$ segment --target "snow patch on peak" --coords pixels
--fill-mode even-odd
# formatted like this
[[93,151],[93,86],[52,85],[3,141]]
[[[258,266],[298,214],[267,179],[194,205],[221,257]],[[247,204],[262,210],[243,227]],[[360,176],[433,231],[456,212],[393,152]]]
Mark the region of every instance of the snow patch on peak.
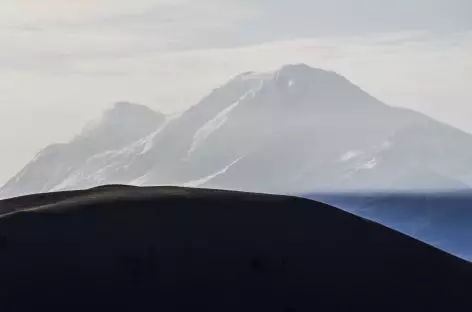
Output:
[[173,115],[169,116],[168,116],[161,126],[155,131],[139,142],[139,144],[145,145],[144,146],[143,150],[138,154],[140,155],[145,154],[151,150],[154,144],[154,138],[166,128],[170,123],[172,121],[177,118],[181,115],[181,113]]
[[140,143],[144,145],[144,146],[143,150],[137,155],[141,155],[144,154],[148,152],[152,149],[154,142],[154,138],[164,129],[166,125],[163,125],[157,130],[149,135],[140,142]]
[[129,184],[135,186],[144,186],[147,182],[149,178],[148,179],[148,174],[146,174],[130,182]]
[[[224,109],[220,112],[212,119],[206,123],[195,133],[191,147],[186,156],[189,157],[206,139],[217,130],[227,122],[229,113],[233,110],[245,99],[250,95],[254,97],[257,90],[252,89],[247,92],[234,103]],[[260,87],[262,87],[262,83]]]
[[378,159],[374,158],[368,161],[368,162],[361,165],[358,169],[373,169],[377,164],[377,160]]
[[227,172],[230,168],[242,159],[244,157],[240,157],[222,169],[212,174],[197,180],[190,181],[186,183],[185,183],[181,186],[188,187],[198,187],[210,181],[216,177]]
[[346,162],[352,159],[362,155],[364,153],[361,151],[356,150],[352,150],[347,152],[341,156],[340,161],[345,162]]
[[81,176],[80,172],[74,172],[74,173],[70,175],[64,180],[62,182],[51,188],[50,192],[55,192],[63,190],[69,188],[69,189],[73,189],[78,183],[80,180]]
[[192,145],[188,153],[188,155],[192,154],[210,135],[218,129],[226,122],[228,118],[228,114],[239,104],[239,100],[226,108],[211,120],[209,121],[198,130],[194,136],[194,141],[193,139]]

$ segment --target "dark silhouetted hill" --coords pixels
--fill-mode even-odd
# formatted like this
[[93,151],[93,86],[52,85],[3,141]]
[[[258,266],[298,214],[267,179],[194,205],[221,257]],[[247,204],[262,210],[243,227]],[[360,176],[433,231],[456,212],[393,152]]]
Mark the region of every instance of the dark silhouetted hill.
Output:
[[168,187],[152,188],[125,187],[116,185],[81,191],[27,196],[0,203],[20,210],[0,217],[0,311],[224,311],[466,311],[471,308],[470,291],[472,283],[472,267],[469,263],[397,232],[324,204],[300,198],[225,191]]

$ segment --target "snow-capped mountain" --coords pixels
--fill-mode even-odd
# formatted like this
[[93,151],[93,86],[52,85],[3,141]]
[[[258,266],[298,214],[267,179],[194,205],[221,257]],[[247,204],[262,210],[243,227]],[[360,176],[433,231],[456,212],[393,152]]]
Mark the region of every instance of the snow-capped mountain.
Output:
[[302,64],[285,66],[272,73],[243,73],[218,88],[181,115],[170,118],[141,106],[128,103],[119,103],[67,144],[52,145],[45,149],[1,189],[0,197],[10,197],[24,194],[91,187],[103,184],[163,185],[168,184],[282,193],[340,190],[400,190],[468,188],[472,180],[472,136],[414,111],[387,106],[336,73],[314,68]]
[[9,197],[17,195],[51,191],[74,188],[75,183],[86,186],[86,179],[91,185],[106,183],[107,178],[104,174],[113,164],[106,161],[108,156],[118,154],[136,141],[146,135],[165,122],[165,116],[144,106],[125,102],[119,102],[103,114],[100,118],[89,123],[80,134],[66,144],[53,144],[40,151],[30,163],[10,181],[4,185],[0,192],[0,197]]

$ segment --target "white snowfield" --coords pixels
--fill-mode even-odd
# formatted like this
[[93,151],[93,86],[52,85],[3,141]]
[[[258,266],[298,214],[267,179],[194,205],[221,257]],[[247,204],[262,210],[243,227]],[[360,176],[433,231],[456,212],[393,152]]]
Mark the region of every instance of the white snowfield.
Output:
[[228,116],[231,111],[240,103],[240,100],[237,101],[226,108],[216,115],[213,119],[209,121],[205,124],[195,133],[193,141],[190,149],[188,153],[189,157],[209,136],[217,130],[228,120]]
[[301,192],[317,190],[383,189],[468,188],[472,185],[472,136],[413,111],[390,107],[382,103],[337,74],[301,64],[285,66],[271,73],[245,73],[234,78],[185,112],[168,117],[137,104],[122,102],[88,125],[83,132],[68,143],[51,145],[39,153],[27,166],[0,189],[0,197],[6,198],[26,194],[93,187],[102,184],[165,185],[182,185],[196,187],[216,187],[265,192]]
[[363,154],[363,152],[361,151],[351,150],[353,151],[349,151],[342,155],[340,160],[343,162],[345,162],[357,157]]
[[218,176],[219,176],[225,173],[234,165],[239,162],[242,158],[243,157],[241,157],[232,162],[228,165],[222,169],[214,173],[200,179],[187,182],[182,184],[182,186],[189,187],[199,187],[209,182]]

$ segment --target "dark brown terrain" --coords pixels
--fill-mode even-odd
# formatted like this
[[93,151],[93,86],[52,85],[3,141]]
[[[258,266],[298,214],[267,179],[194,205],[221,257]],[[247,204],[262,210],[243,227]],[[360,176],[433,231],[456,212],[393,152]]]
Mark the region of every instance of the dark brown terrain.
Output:
[[225,311],[454,311],[471,309],[472,267],[469,263],[402,234],[324,204],[299,198],[224,191],[167,187],[145,188],[110,186],[90,190],[27,196],[0,202],[0,211],[9,212],[0,217],[0,311]]

